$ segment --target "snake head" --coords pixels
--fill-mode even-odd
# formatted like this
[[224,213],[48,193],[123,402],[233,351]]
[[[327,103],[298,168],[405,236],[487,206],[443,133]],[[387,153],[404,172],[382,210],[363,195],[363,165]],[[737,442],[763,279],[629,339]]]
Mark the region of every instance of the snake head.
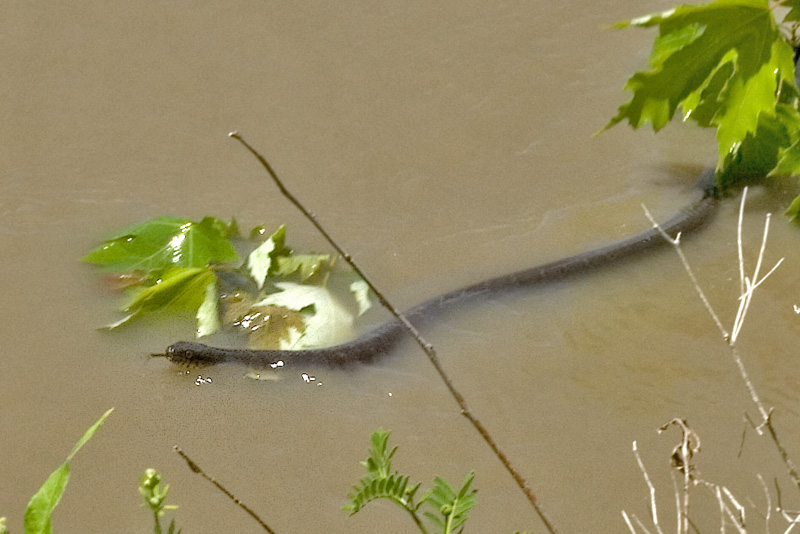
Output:
[[219,360],[209,353],[209,347],[197,343],[187,342],[177,342],[166,348],[165,354],[153,354],[152,356],[166,357],[171,362],[178,365],[191,366],[204,366],[217,364]]

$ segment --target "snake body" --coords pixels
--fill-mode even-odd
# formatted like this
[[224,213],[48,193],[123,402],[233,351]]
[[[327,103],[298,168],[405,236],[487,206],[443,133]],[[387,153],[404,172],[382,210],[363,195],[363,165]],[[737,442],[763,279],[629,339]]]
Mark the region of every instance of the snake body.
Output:
[[[380,325],[350,341],[329,347],[304,350],[256,350],[213,347],[194,342],[177,342],[168,347],[164,356],[174,363],[186,365],[210,365],[227,362],[244,364],[256,368],[267,368],[279,366],[314,365],[342,366],[350,364],[369,362],[389,352],[406,333],[401,323],[395,320]],[[651,228],[640,233],[608,245],[548,263],[486,280],[437,296],[404,312],[405,317],[416,327],[426,318],[455,303],[479,296],[550,283],[593,271],[666,243],[656,228]],[[669,235],[686,234],[701,228],[714,212],[717,202],[709,183],[710,174],[706,173],[700,181],[704,186],[703,196],[660,225]]]

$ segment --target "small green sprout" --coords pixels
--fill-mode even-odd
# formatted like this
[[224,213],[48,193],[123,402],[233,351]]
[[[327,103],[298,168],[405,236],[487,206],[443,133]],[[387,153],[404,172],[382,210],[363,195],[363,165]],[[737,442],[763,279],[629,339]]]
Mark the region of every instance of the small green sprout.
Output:
[[[165,511],[178,509],[178,505],[168,505],[164,503],[169,490],[169,484],[161,485],[162,478],[155,469],[148,468],[139,479],[139,491],[145,501],[142,507],[149,507],[153,513],[154,521],[154,534],[163,534],[160,522],[160,518],[164,516]],[[180,534],[180,529],[176,533],[174,518],[170,523],[167,534]]]

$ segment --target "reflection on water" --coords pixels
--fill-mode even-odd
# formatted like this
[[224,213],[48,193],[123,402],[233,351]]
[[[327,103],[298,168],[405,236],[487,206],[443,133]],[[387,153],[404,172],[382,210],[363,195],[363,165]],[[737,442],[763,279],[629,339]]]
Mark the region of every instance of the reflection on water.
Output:
[[[271,187],[252,158],[225,136],[230,130],[242,131],[401,309],[455,287],[588,248],[646,228],[639,202],[664,217],[692,197],[692,178],[680,169],[699,168],[713,156],[713,137],[676,127],[654,137],[619,128],[592,139],[623,99],[624,76],[645,61],[648,33],[605,31],[608,22],[667,7],[659,3],[601,2],[474,2],[308,5],[245,1],[217,6],[173,3],[6,5],[2,22],[2,178],[0,182],[0,248],[4,255],[0,392],[2,479],[19,481],[0,492],[0,512],[9,515],[11,531],[20,531],[25,503],[90,422],[112,405],[116,412],[73,464],[73,476],[55,520],[60,531],[125,532],[147,528],[148,517],[137,508],[136,482],[144,467],[156,467],[170,483],[184,532],[247,531],[255,525],[190,473],[170,450],[177,442],[279,531],[398,531],[409,527],[399,515],[376,509],[349,519],[338,509],[359,474],[371,430],[388,427],[403,454],[399,466],[426,481],[439,474],[453,480],[474,468],[479,496],[471,531],[539,530],[538,521],[501,466],[462,418],[428,363],[411,345],[373,366],[347,370],[306,369],[278,380],[244,380],[243,369],[224,367],[186,372],[147,355],[191,334],[191,325],[149,330],[141,325],[111,334],[96,331],[114,305],[79,258],[112,229],[160,215],[237,217],[243,224],[287,224],[299,249],[324,249],[324,244]],[[635,438],[668,498],[667,463],[673,443],[654,430],[674,417],[686,417],[703,439],[702,470],[736,489],[760,496],[754,472],[776,473],[771,451],[754,448],[734,469],[746,399],[727,355],[674,258],[668,251],[579,281],[469,306],[425,330],[470,405],[539,495],[543,507],[562,531],[619,532],[621,508],[644,515],[645,489],[629,451]],[[758,297],[741,343],[754,379],[779,411],[787,443],[795,442],[796,384],[791,357],[795,331],[796,231],[775,221],[771,246],[788,260]],[[733,209],[726,205],[713,225],[686,246],[704,285],[727,319],[735,308]],[[760,208],[780,209],[775,196],[765,195]]]

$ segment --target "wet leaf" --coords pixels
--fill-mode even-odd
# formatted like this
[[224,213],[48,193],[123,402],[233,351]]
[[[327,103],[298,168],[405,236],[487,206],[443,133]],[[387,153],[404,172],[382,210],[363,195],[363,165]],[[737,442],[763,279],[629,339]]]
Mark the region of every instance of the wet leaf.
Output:
[[[207,315],[212,312],[212,305],[207,303],[207,297],[210,291],[214,291],[213,313],[216,313],[216,298],[215,277],[213,271],[207,268],[176,268],[165,271],[152,286],[132,290],[130,299],[121,311],[127,313],[126,317],[108,326],[108,328],[115,328],[124,324],[136,316],[164,309],[185,310],[198,313],[198,319],[202,324],[198,329],[210,334],[209,328],[210,320]],[[206,302],[202,317],[198,310]],[[214,286],[213,290],[208,288]]]
[[213,262],[225,263],[238,261],[238,255],[228,238],[234,227],[217,218],[207,217],[198,223],[187,219],[168,217],[160,217],[149,221],[131,226],[106,239],[101,245],[82,258],[83,261],[99,265],[107,271],[120,272],[161,270],[173,267],[204,267]]
[[306,329],[302,336],[291,344],[283,343],[281,348],[296,350],[330,345],[353,336],[354,315],[325,287],[299,284],[290,282],[279,282],[274,285],[281,291],[269,295],[260,301],[257,305],[262,306],[268,305],[277,306],[304,313]]
[[790,8],[789,12],[785,15],[784,21],[788,22],[793,21],[800,21],[800,0],[783,0],[777,3],[784,6]]
[[197,322],[197,338],[210,335],[218,331],[220,327],[217,292],[216,282],[206,285],[205,296],[203,301],[197,310],[196,316]]
[[357,315],[360,316],[372,307],[372,301],[370,295],[370,290],[368,284],[363,280],[359,279],[351,283],[349,287],[352,294],[353,294],[358,306],[358,311]]
[[278,230],[248,256],[245,264],[245,268],[251,278],[255,281],[259,288],[263,288],[266,277],[274,272],[277,268],[276,259],[281,256],[287,256],[292,252],[285,245],[285,236],[286,228],[283,224]]
[[281,256],[277,257],[277,267],[272,274],[276,276],[289,276],[299,271],[301,281],[305,282],[314,276],[328,270],[331,266],[331,256],[328,254],[294,254],[287,256]]

